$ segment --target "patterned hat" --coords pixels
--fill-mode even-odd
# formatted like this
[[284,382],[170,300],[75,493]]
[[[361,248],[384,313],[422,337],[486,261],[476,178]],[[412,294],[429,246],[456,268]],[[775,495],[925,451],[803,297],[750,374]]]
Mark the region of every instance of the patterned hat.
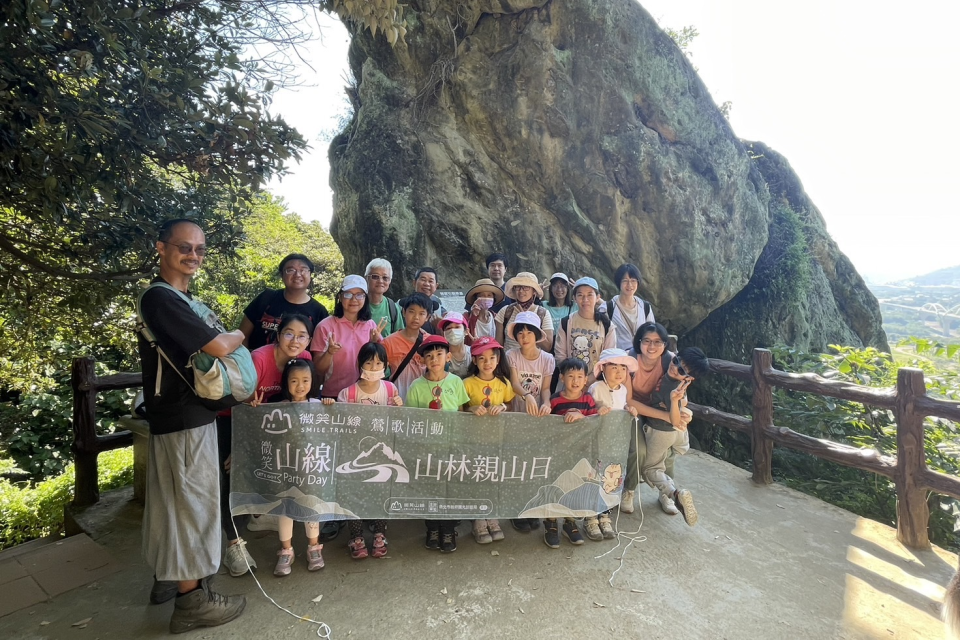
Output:
[[474,341],[471,347],[471,356],[477,356],[489,350],[498,348],[502,349],[502,347],[496,339],[488,336],[484,336]]

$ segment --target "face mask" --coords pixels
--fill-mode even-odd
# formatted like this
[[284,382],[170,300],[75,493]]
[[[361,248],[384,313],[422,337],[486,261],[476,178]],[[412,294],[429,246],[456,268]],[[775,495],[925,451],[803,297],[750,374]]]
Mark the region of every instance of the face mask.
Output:
[[476,298],[475,303],[485,309],[491,309],[494,303],[494,299],[490,298]]
[[451,346],[458,346],[463,344],[465,335],[463,328],[455,328],[444,331],[444,335]]
[[361,370],[361,379],[368,381],[378,381],[383,379],[385,375],[385,370],[381,368],[376,370],[367,370],[365,369]]

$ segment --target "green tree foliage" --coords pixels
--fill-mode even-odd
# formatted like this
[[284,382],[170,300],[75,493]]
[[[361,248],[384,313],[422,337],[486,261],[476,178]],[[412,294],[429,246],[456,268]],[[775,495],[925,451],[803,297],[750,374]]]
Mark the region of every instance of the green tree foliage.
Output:
[[173,217],[201,218],[221,244],[228,246],[239,233],[239,221],[250,195],[306,146],[300,135],[268,110],[272,85],[255,63],[241,61],[242,3],[154,0],[131,2],[24,0],[5,4],[0,19],[0,211],[0,283],[10,291],[58,284],[40,276],[53,276],[67,292],[74,281],[134,280],[153,269],[153,230],[160,221]]
[[201,298],[211,303],[228,326],[239,327],[244,307],[264,289],[282,287],[277,267],[281,259],[291,253],[302,253],[311,259],[315,265],[313,294],[332,310],[330,302],[343,280],[343,258],[338,247],[326,229],[317,221],[304,221],[297,214],[287,212],[282,199],[276,199],[267,192],[257,197],[251,214],[244,222],[245,236],[234,252],[219,252],[208,257],[195,280],[196,290]]
[[0,7],[0,388],[30,389],[31,385],[48,385],[78,351],[87,351],[114,367],[130,368],[130,303],[138,280],[155,270],[155,232],[161,221],[174,217],[195,218],[207,232],[212,248],[229,254],[243,237],[243,222],[261,185],[299,156],[306,143],[296,131],[268,111],[275,78],[283,79],[281,67],[270,57],[255,61],[243,57],[248,45],[267,42],[274,53],[305,38],[302,19],[290,12],[314,10],[305,0],[187,1],[19,0]]

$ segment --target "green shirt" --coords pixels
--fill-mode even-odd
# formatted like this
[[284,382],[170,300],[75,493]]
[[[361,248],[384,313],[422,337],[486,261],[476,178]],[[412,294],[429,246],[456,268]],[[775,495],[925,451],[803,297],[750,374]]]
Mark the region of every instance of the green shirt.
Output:
[[[384,316],[387,320],[386,325],[381,334],[383,338],[404,328],[405,324],[402,313],[397,303],[384,295],[379,304],[375,305],[371,302],[370,306],[371,316],[374,322],[379,323]],[[395,321],[391,318],[389,305],[393,305],[395,312]]]
[[[448,373],[442,381],[431,381],[423,377],[418,378],[411,384],[404,402],[405,406],[417,408],[438,408],[444,411],[457,411],[463,405],[470,401],[462,380],[458,376]],[[430,404],[438,399],[440,407]]]

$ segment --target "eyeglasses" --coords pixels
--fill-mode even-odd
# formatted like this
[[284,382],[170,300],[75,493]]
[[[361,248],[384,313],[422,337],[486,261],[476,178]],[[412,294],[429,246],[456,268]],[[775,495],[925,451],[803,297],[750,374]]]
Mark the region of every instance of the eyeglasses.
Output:
[[299,335],[288,331],[281,334],[282,338],[288,341],[306,342],[311,338],[307,335]]
[[286,268],[283,273],[288,276],[295,275],[307,276],[312,272],[307,268],[295,269],[297,268]]
[[188,244],[177,244],[167,241],[160,241],[166,244],[177,247],[180,254],[185,255],[189,255],[194,252],[199,257],[204,257],[206,253],[207,249],[204,245],[195,246]]
[[389,283],[393,279],[389,276],[382,276],[378,274],[371,274],[367,276],[374,281],[381,282],[385,282]]
[[678,374],[682,377],[688,377],[689,374],[687,373],[681,363],[679,356],[674,356],[672,362],[676,369]]
[[485,408],[490,408],[492,404],[490,397],[493,391],[491,387],[488,385],[483,388],[482,392],[485,397],[481,404]]
[[346,292],[342,292],[342,298],[348,300],[356,299],[358,301],[362,301],[366,299],[366,294],[362,292],[358,293],[353,293],[348,291]]
[[434,398],[429,404],[428,407],[431,409],[442,409],[441,394],[442,396],[442,388],[437,384],[432,390],[432,394]]
[[640,343],[644,346],[652,346],[658,348],[664,346],[664,342],[660,340],[642,339]]

